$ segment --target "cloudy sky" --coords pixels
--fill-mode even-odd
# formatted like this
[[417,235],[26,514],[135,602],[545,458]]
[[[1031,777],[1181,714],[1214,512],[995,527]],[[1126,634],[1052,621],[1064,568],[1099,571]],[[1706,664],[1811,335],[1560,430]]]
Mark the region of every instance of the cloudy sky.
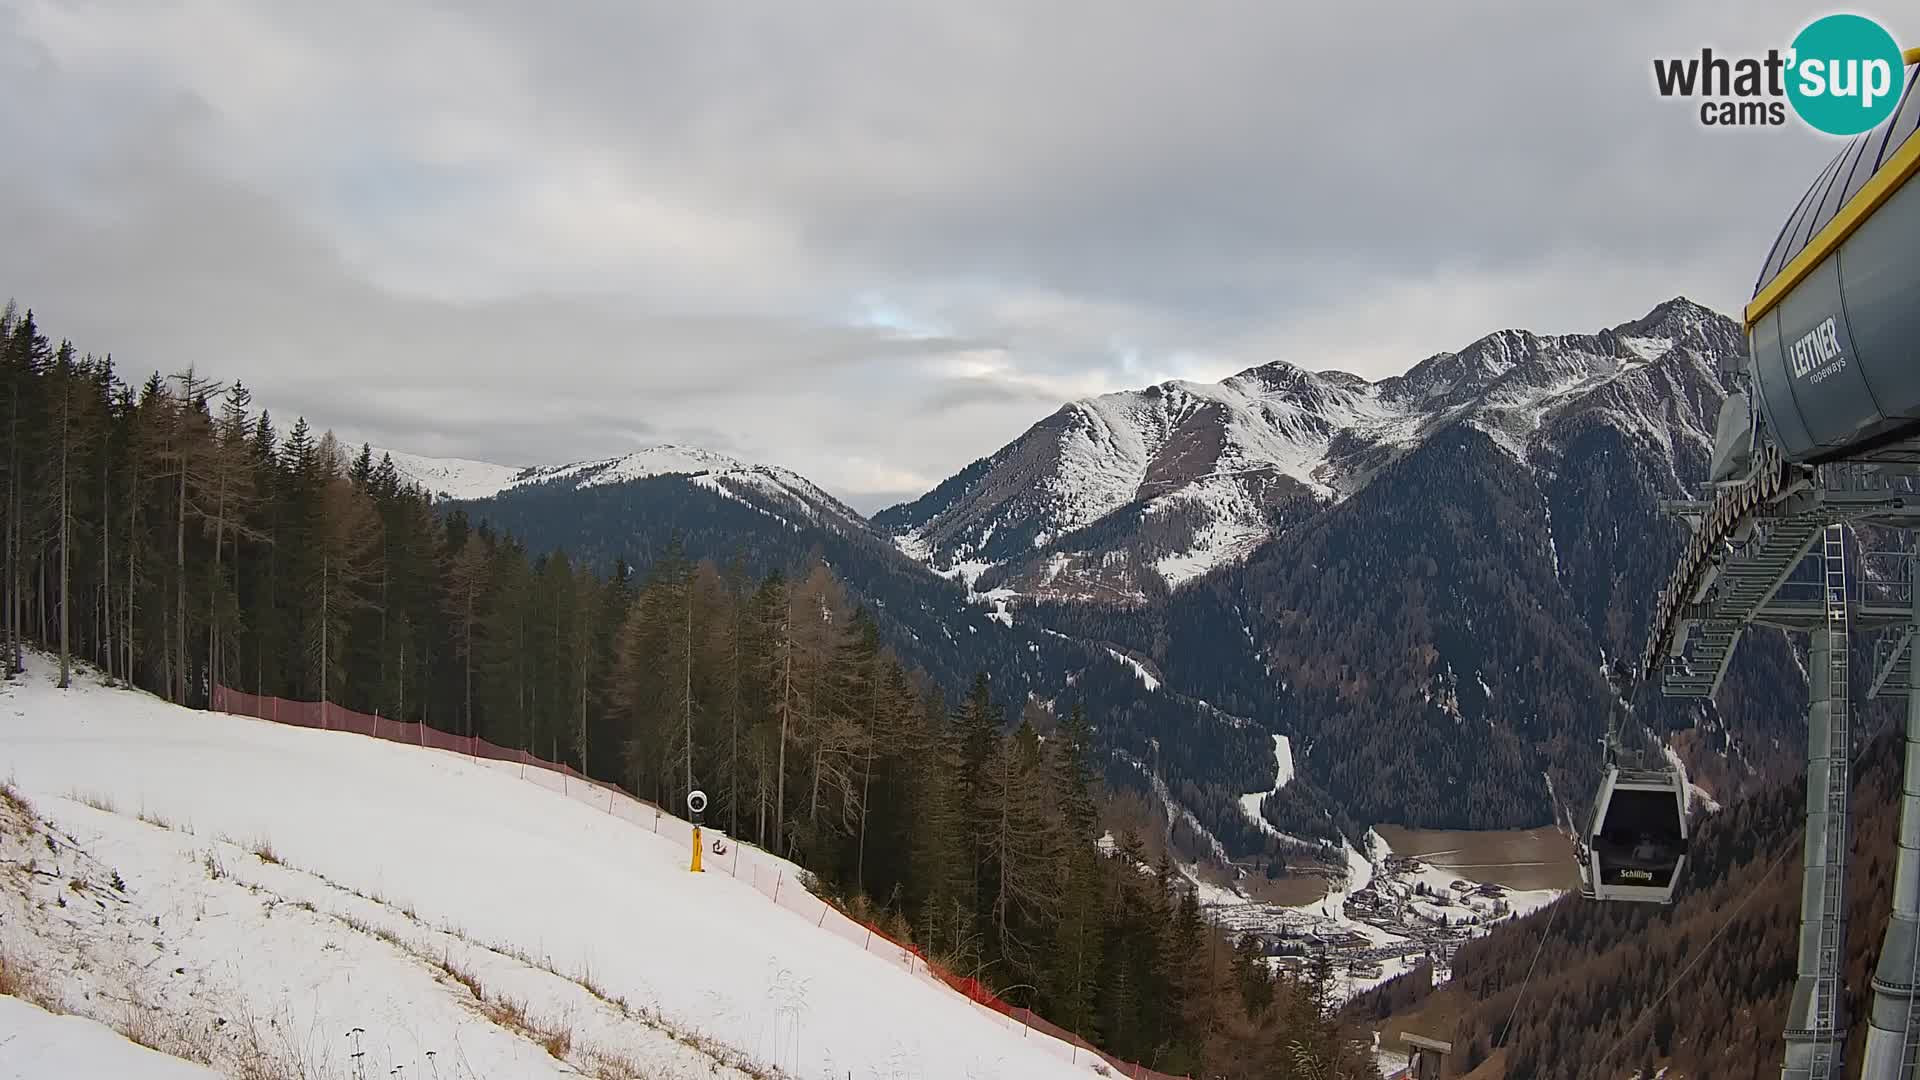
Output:
[[[1779,47],[1822,9],[1771,0],[1387,3],[810,0],[803,4],[450,1],[0,0],[0,292],[35,308],[48,328],[137,372],[185,367],[246,380],[273,410],[392,448],[526,465],[608,455],[654,441],[686,442],[797,468],[864,509],[921,491],[1074,397],[1177,378],[1212,379],[1273,359],[1382,377],[1501,326],[1578,332],[1623,322],[1679,293],[1732,313],[1746,299],[1766,246],[1831,146],[1802,128],[1704,129],[1694,107],[1653,94],[1652,57]],[[1907,44],[1920,42],[1920,17],[1888,3],[1869,10]]]

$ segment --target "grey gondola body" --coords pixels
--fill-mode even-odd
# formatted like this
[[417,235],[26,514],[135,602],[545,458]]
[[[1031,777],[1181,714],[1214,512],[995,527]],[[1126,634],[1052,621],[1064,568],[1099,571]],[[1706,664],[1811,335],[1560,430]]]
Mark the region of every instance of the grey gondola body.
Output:
[[[1762,420],[1787,460],[1802,463],[1873,455],[1876,450],[1911,461],[1920,420],[1920,257],[1920,184],[1903,183],[1799,281],[1756,317],[1749,329],[1750,374]],[[1756,301],[1894,159],[1920,126],[1920,67],[1910,71],[1902,105],[1891,121],[1850,140],[1807,191],[1777,237],[1755,288]]]
[[1609,766],[1603,774],[1579,853],[1583,895],[1596,900],[1671,903],[1686,866],[1687,820],[1687,779],[1677,763],[1661,769],[1639,769]]

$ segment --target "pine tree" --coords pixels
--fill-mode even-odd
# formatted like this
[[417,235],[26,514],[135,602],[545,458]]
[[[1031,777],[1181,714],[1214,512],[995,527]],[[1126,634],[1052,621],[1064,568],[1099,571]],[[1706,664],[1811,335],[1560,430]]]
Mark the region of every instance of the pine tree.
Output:
[[1031,985],[1042,979],[1041,942],[1056,918],[1061,899],[1057,861],[1060,851],[1057,828],[1050,820],[1045,791],[1038,778],[1037,742],[995,739],[980,772],[977,791],[976,826],[984,865],[983,886],[990,889],[989,919],[998,958],[1009,968],[1009,977]]
[[489,589],[490,558],[482,538],[476,534],[460,537],[461,542],[455,542],[451,528],[448,541],[451,551],[445,578],[447,582],[446,601],[454,635],[455,654],[462,660],[460,687],[461,716],[465,734],[471,738],[475,733],[473,691],[476,639],[480,620],[484,613],[483,600]]

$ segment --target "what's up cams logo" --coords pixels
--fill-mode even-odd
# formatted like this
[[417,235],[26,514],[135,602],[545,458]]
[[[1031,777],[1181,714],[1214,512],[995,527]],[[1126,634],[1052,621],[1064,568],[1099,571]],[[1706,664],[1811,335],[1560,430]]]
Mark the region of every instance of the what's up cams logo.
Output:
[[1770,49],[1763,57],[1726,57],[1704,47],[1698,56],[1653,60],[1655,86],[1662,97],[1700,99],[1699,114],[1702,125],[1721,127],[1785,125],[1789,107],[1804,123],[1828,135],[1851,136],[1878,126],[1896,109],[1905,77],[1901,50],[1891,35],[1873,20],[1854,14],[1834,14],[1815,21],[1801,30],[1787,50]]

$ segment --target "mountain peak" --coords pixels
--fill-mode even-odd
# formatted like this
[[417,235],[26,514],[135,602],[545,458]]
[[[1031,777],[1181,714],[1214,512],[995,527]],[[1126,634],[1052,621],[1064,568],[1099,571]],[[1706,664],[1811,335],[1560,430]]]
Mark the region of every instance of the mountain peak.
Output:
[[614,484],[656,476],[748,472],[762,468],[725,454],[680,444],[662,443],[644,446],[624,454],[554,466],[511,466],[458,458],[435,458],[393,450],[374,449],[375,457],[388,456],[403,479],[412,482],[437,499],[460,501],[486,499],[510,488],[556,481],[571,481],[581,487]]
[[1378,470],[1444,432],[1467,426],[1483,432],[1524,467],[1539,434],[1553,418],[1587,406],[1608,408],[1662,448],[1695,438],[1694,423],[1648,397],[1672,382],[1628,376],[1658,362],[1685,365],[1683,379],[1712,378],[1700,362],[1723,362],[1740,351],[1736,324],[1684,297],[1674,297],[1636,321],[1596,333],[1546,334],[1515,328],[1495,330],[1454,351],[1437,352],[1402,374],[1375,382],[1339,371],[1315,372],[1283,359],[1252,366],[1214,384],[1177,381],[1070,402],[1006,447],[880,523],[914,556],[947,568],[965,566],[985,587],[1047,596],[1137,600],[1241,558],[1279,532],[1364,488]]

